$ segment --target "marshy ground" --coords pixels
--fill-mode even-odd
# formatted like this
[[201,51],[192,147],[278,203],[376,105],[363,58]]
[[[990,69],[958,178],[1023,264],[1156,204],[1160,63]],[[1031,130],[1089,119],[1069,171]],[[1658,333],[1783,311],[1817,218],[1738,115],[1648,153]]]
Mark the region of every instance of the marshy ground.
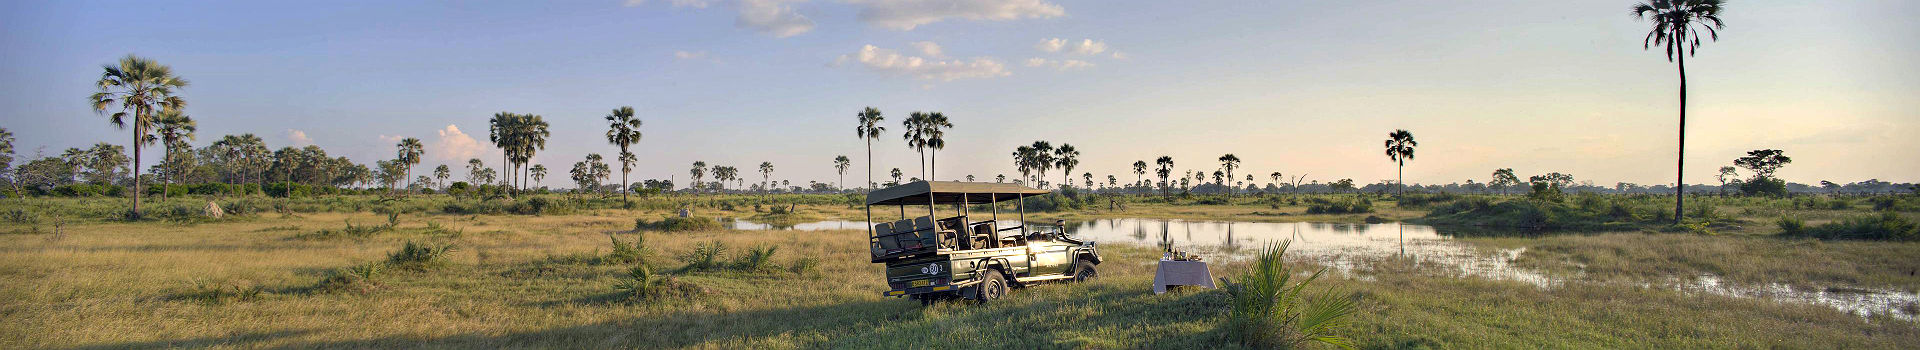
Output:
[[[635,230],[635,219],[660,220],[676,205],[643,205],[633,209],[550,210],[535,216],[449,206],[445,199],[409,199],[385,204],[372,197],[261,201],[255,211],[218,219],[179,217],[131,222],[88,218],[125,200],[44,199],[0,201],[0,210],[31,212],[31,220],[9,222],[0,241],[0,348],[625,347],[662,348],[953,348],[1222,348],[1237,342],[1224,328],[1228,297],[1218,290],[1151,294],[1151,263],[1160,253],[1151,246],[1105,244],[1101,278],[1089,283],[1032,286],[990,305],[948,304],[924,307],[913,301],[882,297],[881,266],[867,262],[864,231]],[[1825,241],[1771,237],[1768,205],[1719,206],[1731,218],[1745,218],[1714,233],[1630,232],[1458,239],[1491,252],[1526,247],[1511,263],[1567,281],[1551,287],[1510,280],[1461,275],[1457,269],[1414,258],[1376,257],[1314,285],[1357,295],[1360,310],[1347,334],[1364,348],[1912,348],[1920,345],[1920,324],[1886,315],[1856,316],[1827,306],[1693,292],[1646,285],[1675,276],[1715,275],[1734,283],[1777,283],[1814,288],[1920,289],[1920,242]],[[1381,200],[1371,214],[1307,214],[1302,206],[1249,202],[1229,204],[1133,203],[1124,212],[1097,208],[1033,215],[1029,219],[1120,217],[1263,221],[1359,222],[1370,216],[1388,220],[1417,218],[1426,212]],[[832,198],[766,197],[797,204],[791,214],[771,214],[742,203],[698,209],[696,214],[717,217],[806,220],[864,217],[862,212]],[[630,242],[644,235],[645,262],[674,285],[676,292],[639,300],[616,288],[635,264],[610,260],[613,239]],[[416,269],[386,268],[348,289],[322,283],[356,266],[381,263],[408,241],[455,247],[449,253]],[[733,261],[756,247],[778,247],[762,267],[689,269],[697,251],[717,244],[727,247],[716,258]],[[1213,268],[1216,276],[1235,276],[1245,263],[1219,260]],[[1798,212],[1815,223],[1845,217],[1847,213]],[[153,208],[196,205],[196,201],[177,199]],[[380,208],[413,208],[390,218]]]

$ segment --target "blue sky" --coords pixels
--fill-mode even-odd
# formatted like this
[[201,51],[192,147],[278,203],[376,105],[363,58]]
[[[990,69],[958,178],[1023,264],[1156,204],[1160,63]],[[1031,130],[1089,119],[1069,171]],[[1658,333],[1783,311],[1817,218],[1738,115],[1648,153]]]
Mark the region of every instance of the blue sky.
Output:
[[[166,63],[194,84],[182,92],[201,127],[199,146],[224,134],[258,133],[274,147],[312,143],[364,163],[391,157],[394,137],[419,137],[428,144],[427,167],[477,157],[494,164],[497,154],[485,141],[485,119],[496,111],[540,114],[553,124],[554,139],[535,161],[563,170],[589,152],[611,154],[600,118],[618,106],[634,106],[645,123],[635,179],[678,177],[696,160],[750,169],[763,160],[776,164],[775,180],[834,182],[830,159],[845,154],[856,160],[849,179],[859,179],[864,148],[852,132],[855,111],[870,105],[886,111],[891,135],[875,144],[877,175],[897,166],[917,176],[917,158],[892,131],[911,110],[942,111],[956,123],[940,162],[941,176],[1012,174],[1011,149],[1038,139],[1073,144],[1084,152],[1081,171],[1130,178],[1129,163],[1171,154],[1181,170],[1213,170],[1224,152],[1244,158],[1246,173],[1307,173],[1310,180],[1375,182],[1395,175],[1379,141],[1397,127],[1414,131],[1422,147],[1405,172],[1409,183],[1483,181],[1494,168],[1511,167],[1524,176],[1558,170],[1595,183],[1672,181],[1675,71],[1660,53],[1640,49],[1646,25],[1627,16],[1631,1],[1322,2],[986,0],[929,1],[613,0],[609,1],[343,2],[164,2],[20,1],[0,3],[0,126],[14,131],[25,155],[128,139],[83,103],[102,65],[130,52]],[[1709,182],[1714,169],[1751,149],[1780,148],[1796,159],[1780,174],[1792,181],[1919,180],[1920,121],[1920,27],[1920,2],[1862,1],[1732,1],[1723,37],[1690,59],[1689,183]]]

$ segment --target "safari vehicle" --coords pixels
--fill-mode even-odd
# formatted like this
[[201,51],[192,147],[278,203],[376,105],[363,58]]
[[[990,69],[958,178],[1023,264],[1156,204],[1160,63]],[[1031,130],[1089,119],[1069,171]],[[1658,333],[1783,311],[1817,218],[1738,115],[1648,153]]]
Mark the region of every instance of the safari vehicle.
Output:
[[[1013,288],[1050,281],[1083,280],[1096,276],[1095,266],[1102,261],[1092,242],[1084,242],[1064,235],[1061,227],[1055,226],[1045,230],[1029,229],[1025,222],[1024,198],[1049,192],[1014,184],[918,181],[869,192],[866,201],[872,262],[886,265],[887,296],[905,296],[927,304],[944,299],[964,298],[986,302],[1003,297]],[[898,206],[900,221],[874,223],[874,206]],[[1016,221],[1001,221],[1002,202],[1013,201]],[[940,209],[955,211],[948,217],[941,218]],[[926,215],[909,217],[909,206],[913,213]]]

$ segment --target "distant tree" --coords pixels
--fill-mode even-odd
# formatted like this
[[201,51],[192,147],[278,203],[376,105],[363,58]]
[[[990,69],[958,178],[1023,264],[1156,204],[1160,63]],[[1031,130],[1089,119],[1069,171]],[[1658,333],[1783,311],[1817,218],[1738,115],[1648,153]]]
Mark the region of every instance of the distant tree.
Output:
[[433,177],[438,180],[436,188],[437,187],[444,191],[445,187],[445,180],[451,177],[450,167],[442,163],[441,165],[437,166],[433,172]]
[[1739,158],[1735,160],[1734,164],[1747,169],[1754,173],[1755,178],[1773,178],[1775,172],[1781,167],[1787,164],[1791,163],[1791,159],[1784,155],[1783,151],[1771,149],[1748,151],[1748,156]]
[[1168,181],[1174,166],[1174,160],[1169,156],[1161,156],[1155,161],[1159,168],[1155,172],[1161,180],[1162,195],[1165,195],[1165,188],[1169,185]]
[[916,111],[910,113],[909,117],[901,122],[904,130],[903,137],[908,147],[920,154],[920,172],[922,177],[926,176],[926,167],[927,129],[929,115],[924,112]]
[[1329,184],[1330,189],[1337,193],[1351,192],[1356,189],[1356,188],[1352,179],[1348,178],[1349,179],[1342,179]]
[[1504,196],[1506,193],[1506,189],[1512,186],[1519,184],[1519,180],[1511,168],[1501,168],[1494,171],[1492,175],[1492,179],[1487,183],[1491,186],[1500,189]]
[[164,199],[170,192],[170,185],[185,173],[188,165],[193,159],[192,154],[187,150],[191,147],[185,141],[195,139],[194,134],[197,130],[197,123],[190,117],[177,110],[163,110],[155,117],[153,124],[156,128],[162,142],[166,148],[162,163],[163,170],[160,174],[164,178],[162,195]]
[[1071,184],[1070,178],[1073,168],[1080,164],[1078,159],[1080,152],[1071,145],[1063,143],[1054,153],[1055,165],[1063,170],[1063,178],[1062,187],[1067,186]]
[[481,178],[482,173],[481,170],[487,169],[482,161],[477,158],[467,160],[467,172],[468,170],[467,182],[471,184],[484,184],[491,183],[492,179]]
[[970,174],[965,177],[967,182],[971,182],[975,181],[975,176]]
[[1716,178],[1720,183],[1720,190],[1721,194],[1725,195],[1725,189],[1730,180],[1736,180],[1738,175],[1736,168],[1731,166],[1721,166]]
[[1020,172],[1022,180],[1031,180],[1031,175],[1035,168],[1035,149],[1027,145],[1017,146],[1012,155],[1016,164],[1016,170]]
[[1822,188],[1827,190],[1829,194],[1832,194],[1842,187],[1841,185],[1827,180],[1821,180],[1820,184]]
[[693,180],[693,181],[689,188],[692,189],[698,189],[702,180],[706,173],[707,164],[703,161],[695,161],[692,165],[692,167],[689,172]]
[[1111,187],[1116,187],[1117,185],[1117,177],[1114,175],[1110,174],[1106,176],[1107,178],[1108,186]]
[[837,184],[840,189],[844,189],[844,173],[851,167],[850,159],[844,155],[840,155],[833,159],[834,167],[839,176],[839,180]]
[[621,200],[627,203],[629,190],[627,184],[629,174],[636,160],[635,154],[630,151],[630,146],[642,140],[641,126],[643,121],[635,117],[635,110],[630,106],[623,106],[612,110],[610,114],[603,118],[610,124],[606,136],[609,143],[618,147],[618,159],[621,164]]
[[[1233,170],[1235,170],[1241,164],[1241,159],[1232,154],[1226,154],[1217,159],[1221,162],[1221,163],[1227,179],[1232,179]],[[1230,198],[1233,194],[1233,187],[1229,187],[1225,189]]]
[[892,178],[895,185],[901,184],[901,179],[903,174],[899,168],[893,168],[890,174]]
[[1133,171],[1136,175],[1136,183],[1143,181],[1143,176],[1147,173],[1148,165],[1144,160],[1140,160],[1133,163]]
[[1405,130],[1397,130],[1389,134],[1389,138],[1385,142],[1385,153],[1391,160],[1397,163],[1399,174],[1400,194],[1404,195],[1405,187],[1403,171],[1405,162],[1414,158],[1417,142],[1409,131]]
[[884,120],[882,113],[878,109],[871,107],[867,107],[857,114],[859,123],[856,129],[857,134],[862,140],[866,141],[867,149],[867,169],[868,187],[870,192],[874,185],[872,177],[872,142],[880,136],[884,131],[884,127],[880,125]]
[[1092,189],[1094,186],[1093,174],[1089,173],[1083,173],[1083,177],[1084,183],[1087,189]]
[[117,105],[119,111],[109,114],[109,120],[114,127],[125,129],[131,124],[133,156],[131,169],[133,176],[132,212],[138,215],[143,191],[138,170],[143,145],[153,142],[151,138],[152,119],[157,113],[165,111],[178,111],[186,105],[185,100],[175,95],[175,90],[186,87],[188,82],[172,73],[169,67],[144,58],[129,55],[120,59],[117,65],[105,65],[100,79],[95,84],[99,91],[90,96],[89,102],[96,113],[105,113]]
[[926,115],[924,122],[925,147],[930,150],[930,171],[928,175],[928,181],[934,180],[937,175],[937,152],[944,149],[945,143],[945,130],[954,127],[951,122],[942,112],[932,112]]
[[763,176],[763,187],[771,187],[770,176],[774,170],[774,166],[769,162],[763,162],[758,167],[759,171]]
[[0,179],[5,181],[15,198],[22,198],[22,177],[17,169],[13,168],[12,164],[15,159],[15,151],[13,145],[14,135],[4,127],[0,127]]
[[1283,177],[1283,174],[1279,172],[1272,172],[1269,176],[1272,180],[1272,182],[1277,189],[1278,185]]
[[1674,221],[1677,225],[1683,218],[1684,196],[1684,169],[1686,110],[1686,87],[1685,58],[1698,51],[1700,32],[1704,31],[1709,39],[1717,41],[1717,30],[1724,27],[1719,15],[1724,2],[1720,0],[1652,0],[1632,6],[1632,15],[1637,19],[1650,19],[1652,27],[1643,44],[1643,49],[1650,49],[1652,45],[1663,45],[1669,60],[1677,64],[1679,79],[1679,136],[1675,188],[1676,200]]
[[543,165],[539,164],[535,164],[530,169],[530,176],[535,183],[536,188],[539,187],[542,180],[548,173],[548,169]]
[[1005,174],[1000,174],[996,176],[996,183],[1004,183],[1006,178]]
[[410,137],[402,140],[396,145],[397,149],[396,160],[403,164],[406,169],[403,179],[412,178],[410,172],[412,167],[420,162],[423,151],[423,145],[419,139]]

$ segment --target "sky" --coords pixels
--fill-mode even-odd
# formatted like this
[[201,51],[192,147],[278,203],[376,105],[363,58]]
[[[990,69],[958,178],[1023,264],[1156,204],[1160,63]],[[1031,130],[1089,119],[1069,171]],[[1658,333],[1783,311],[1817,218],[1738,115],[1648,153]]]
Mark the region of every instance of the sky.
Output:
[[[1179,171],[1216,171],[1221,154],[1234,153],[1263,184],[1272,171],[1323,183],[1349,177],[1362,184],[1394,179],[1396,169],[1381,147],[1388,132],[1409,129],[1420,145],[1404,170],[1407,183],[1485,182],[1496,168],[1512,168],[1523,177],[1557,171],[1599,184],[1671,184],[1675,168],[1678,73],[1661,51],[1641,48],[1649,25],[1628,15],[1633,1],[1476,0],[1472,1],[685,0],[610,0],[602,1],[211,1],[0,1],[0,127],[14,132],[20,157],[130,138],[85,103],[103,66],[129,54],[158,60],[192,83],[179,93],[200,125],[198,147],[227,134],[256,133],[273,147],[315,145],[362,163],[392,158],[397,139],[416,136],[426,144],[425,168],[479,158],[494,166],[500,154],[486,141],[488,117],[502,111],[542,115],[551,124],[552,140],[533,160],[557,171],[544,184],[566,187],[564,171],[588,153],[615,154],[602,118],[615,108],[632,105],[644,123],[634,179],[687,179],[691,162],[736,166],[755,181],[759,162],[774,163],[773,180],[838,182],[831,160],[841,154],[855,160],[847,181],[857,185],[865,172],[865,143],[854,135],[855,113],[869,105],[886,113],[888,134],[872,144],[876,180],[893,167],[918,177],[920,155],[902,143],[899,123],[912,111],[941,111],[955,123],[938,158],[937,180],[1017,174],[1010,152],[1039,139],[1081,150],[1080,172],[1132,181],[1131,162],[1171,155]],[[1906,0],[1734,1],[1726,6],[1722,35],[1689,58],[1688,183],[1714,183],[1715,170],[1754,149],[1783,149],[1794,161],[1778,174],[1794,182],[1920,181],[1920,25],[1920,2]]]

